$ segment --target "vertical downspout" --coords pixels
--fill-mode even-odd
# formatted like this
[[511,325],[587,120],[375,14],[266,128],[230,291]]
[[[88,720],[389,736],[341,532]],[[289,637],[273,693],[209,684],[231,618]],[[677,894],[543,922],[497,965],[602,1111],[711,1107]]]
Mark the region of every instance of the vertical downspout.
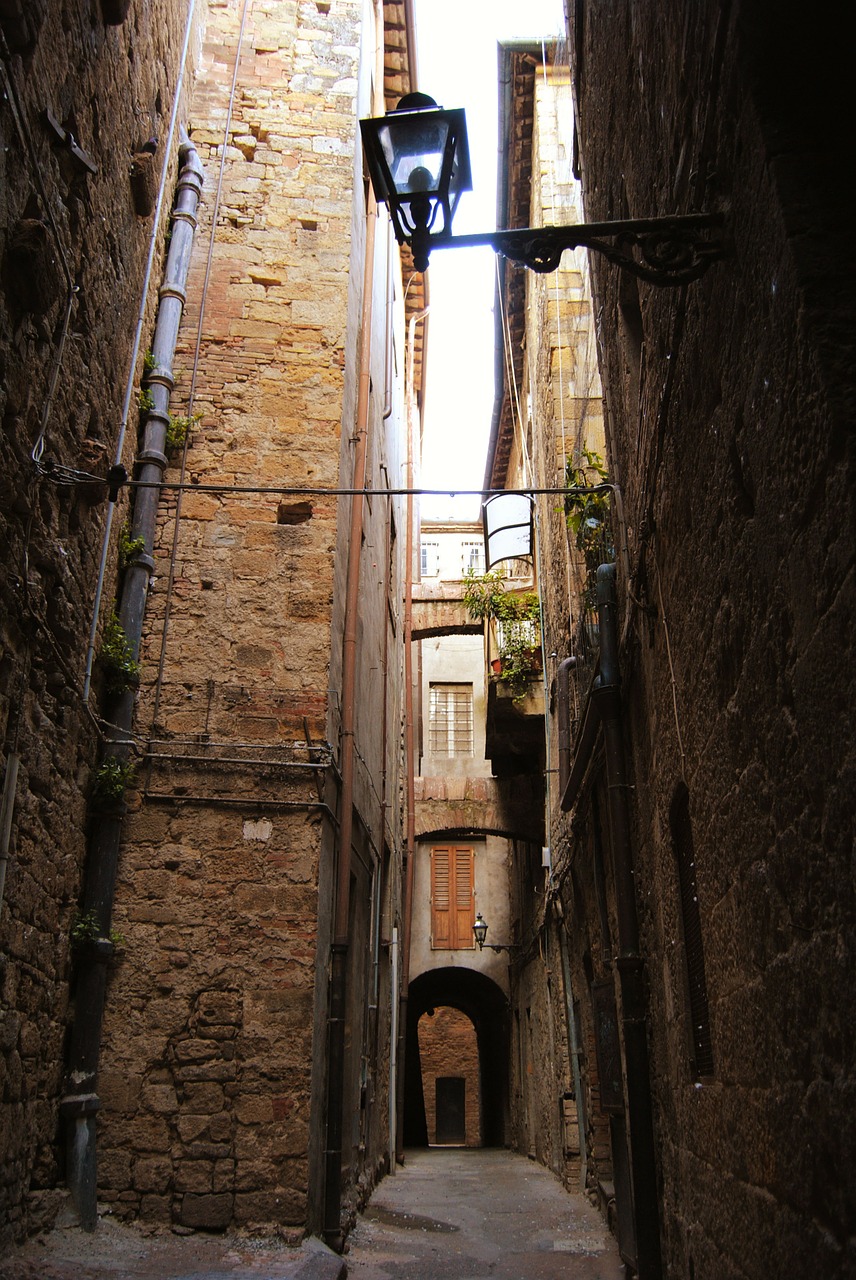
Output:
[[[136,376],[135,371],[147,310],[148,292],[157,244],[157,233],[160,222],[168,167],[180,108],[194,21],[196,0],[190,0],[186,20],[183,46],[179,63],[179,70],[165,145],[164,159],[148,252],[122,410],[122,417],[114,458],[114,464],[121,465],[126,431],[131,408]],[[102,544],[101,556],[96,586],[86,659],[82,699],[85,704],[89,698],[96,640],[110,545],[110,539],[115,503],[111,501],[108,505]]]
[[581,1051],[577,1033],[572,982],[565,926],[560,902],[557,901],[557,914],[556,925],[560,952],[569,1050],[577,1110],[580,1160],[580,1190],[585,1191],[587,1176],[587,1150],[585,1136],[585,1112],[580,1065]]
[[616,959],[623,1037],[638,1270],[640,1280],[658,1280],[662,1275],[656,1164],[644,984],[644,962],[641,956],[632,858],[627,773],[623,734],[614,564],[600,566],[596,577],[600,636],[600,672],[592,694],[604,729],[611,853],[618,929],[618,955]]
[[[114,949],[109,939],[124,806],[96,814],[88,848],[83,913],[93,913],[98,925],[98,941],[79,954],[77,986],[66,1089],[60,1110],[67,1124],[67,1159],[66,1178],[83,1229],[94,1230],[97,1221],[95,1116],[101,1105],[96,1090],[106,992],[107,963]],[[169,397],[173,386],[172,361],[183,304],[198,205],[202,187],[202,167],[194,146],[185,135],[180,150],[181,162],[171,240],[153,343],[155,366],[150,378],[155,405],[146,422],[138,478],[158,484],[168,461],[164,451]],[[144,538],[145,549],[127,568],[118,611],[134,658],[138,658],[147,591],[154,564],[152,552],[160,488],[137,490],[131,536]],[[123,693],[111,713],[107,754],[125,760],[130,747],[134,708],[134,690]]]
[[390,974],[391,998],[389,1084],[388,1114],[389,1130],[388,1155],[390,1172],[394,1173],[397,1155],[399,1123],[396,1083],[398,1075],[397,1064],[397,1057],[399,1041],[399,1003],[396,999],[396,993],[399,988],[400,971],[399,960],[399,931],[397,926],[393,926],[390,947]]
[[415,849],[415,735],[413,697],[412,622],[414,560],[414,460],[415,400],[414,379],[415,325],[427,316],[429,308],[411,315],[408,326],[406,403],[407,459],[407,499],[405,569],[405,604],[403,629],[405,686],[405,733],[407,796],[406,861],[402,932],[401,984],[396,1088],[397,1094],[397,1126],[396,1159],[403,1163],[404,1145],[404,1073],[406,1065],[406,1047]]
[[353,475],[350,519],[343,644],[341,736],[341,793],[338,859],[332,942],[328,1033],[327,1138],[325,1157],[324,1237],[331,1247],[341,1252],[344,1243],[341,1226],[342,1153],[344,1093],[346,988],[350,903],[351,851],[353,831],[355,699],[360,572],[364,494],[367,468],[373,278],[377,216],[377,205],[370,189],[367,204],[362,309],[360,325],[361,341]]

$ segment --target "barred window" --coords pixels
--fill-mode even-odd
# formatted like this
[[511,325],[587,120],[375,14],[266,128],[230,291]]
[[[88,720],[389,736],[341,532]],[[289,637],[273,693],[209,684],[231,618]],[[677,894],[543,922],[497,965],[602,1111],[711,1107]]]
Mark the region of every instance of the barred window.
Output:
[[436,756],[473,756],[473,687],[471,683],[432,683],[430,685],[429,726],[429,753]]

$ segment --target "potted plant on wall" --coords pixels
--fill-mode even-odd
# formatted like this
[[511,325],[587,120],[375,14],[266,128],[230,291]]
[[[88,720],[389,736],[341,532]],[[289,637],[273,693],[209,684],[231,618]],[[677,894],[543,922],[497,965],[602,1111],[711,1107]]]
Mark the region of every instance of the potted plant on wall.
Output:
[[469,570],[465,578],[463,601],[469,615],[474,621],[494,621],[496,628],[500,653],[491,663],[492,672],[507,686],[515,703],[522,701],[535,672],[541,669],[540,640],[540,601],[535,591],[515,592],[508,589],[501,573],[495,569],[481,575]]

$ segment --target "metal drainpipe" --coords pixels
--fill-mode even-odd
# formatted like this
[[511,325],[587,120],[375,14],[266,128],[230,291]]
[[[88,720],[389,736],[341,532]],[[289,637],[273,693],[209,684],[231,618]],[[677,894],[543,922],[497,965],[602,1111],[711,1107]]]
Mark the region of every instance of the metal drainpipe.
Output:
[[334,909],[328,1030],[328,1073],[326,1107],[327,1137],[325,1160],[324,1236],[329,1246],[341,1252],[344,1244],[341,1222],[342,1156],[347,961],[349,945],[351,850],[353,830],[355,699],[360,572],[364,493],[367,467],[373,287],[377,208],[373,194],[370,190],[367,205],[362,310],[360,326],[361,342],[354,456],[348,554],[343,643],[341,738],[341,789],[337,876]]
[[[114,464],[121,464],[126,433],[136,381],[136,366],[147,310],[149,285],[154,262],[169,163],[180,109],[192,34],[194,29],[196,0],[189,0],[182,51],[179,60],[179,70],[173,98],[173,104],[164,147],[164,156],[146,263],[123,403],[122,416],[114,457]],[[102,539],[102,548],[94,599],[86,659],[82,699],[85,705],[89,699],[98,625],[109,554],[112,524],[116,504],[109,501]]]
[[407,808],[405,891],[403,909],[401,954],[401,992],[399,1002],[397,1073],[394,1086],[397,1094],[396,1114],[397,1118],[395,1152],[396,1160],[403,1163],[404,1155],[404,1074],[406,1066],[406,1049],[415,849],[415,732],[413,706],[412,618],[414,555],[414,441],[415,419],[414,365],[416,324],[427,317],[430,308],[426,308],[410,317],[408,328],[406,402],[407,456],[407,497],[405,569],[405,604],[403,632],[405,697]]
[[560,797],[564,795],[570,774],[572,755],[572,749],[570,719],[570,671],[576,668],[577,660],[575,656],[571,656],[560,662],[557,673],[557,702],[559,790]]
[[[96,1114],[101,1105],[96,1090],[106,989],[106,964],[113,950],[109,937],[123,815],[122,805],[111,812],[99,813],[94,821],[88,852],[83,913],[93,912],[98,922],[99,942],[81,953],[78,964],[76,999],[65,1094],[60,1111],[67,1123],[67,1182],[84,1230],[94,1230],[97,1219],[96,1192]],[[181,161],[172,235],[153,344],[155,368],[150,376],[155,407],[147,418],[140,460],[140,479],[158,482],[168,462],[164,450],[169,398],[173,385],[172,362],[183,305],[198,204],[202,187],[202,167],[194,146],[185,135],[180,150]],[[135,659],[138,655],[147,590],[154,562],[151,558],[159,492],[158,488],[138,490],[131,536],[144,538],[146,550],[129,565],[124,579],[119,614]],[[113,713],[107,751],[121,758],[130,748],[134,705],[133,690],[121,696]]]
[[632,855],[627,773],[623,734],[615,580],[615,564],[601,565],[596,576],[600,638],[600,673],[592,693],[604,729],[610,837],[618,930],[618,955],[616,960],[622,1024],[638,1270],[640,1280],[657,1280],[662,1276],[656,1167],[644,983],[644,962],[640,952]]

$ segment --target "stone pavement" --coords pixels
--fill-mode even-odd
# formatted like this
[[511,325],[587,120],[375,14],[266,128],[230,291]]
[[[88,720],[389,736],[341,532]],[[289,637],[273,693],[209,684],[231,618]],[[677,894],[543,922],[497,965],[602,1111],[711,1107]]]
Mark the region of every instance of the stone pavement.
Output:
[[317,1240],[307,1240],[299,1247],[291,1247],[275,1239],[202,1234],[178,1235],[166,1229],[142,1228],[120,1224],[109,1217],[103,1217],[95,1233],[88,1234],[75,1227],[60,1227],[43,1236],[38,1237],[0,1261],[0,1280],[344,1280],[346,1270],[342,1259]]
[[405,1167],[379,1184],[366,1211],[351,1234],[346,1258],[350,1280],[618,1280],[625,1275],[614,1240],[601,1217],[584,1196],[567,1193],[549,1171],[519,1155],[500,1150],[436,1149],[408,1152]]
[[0,1261],[0,1280],[345,1280],[458,1280],[621,1280],[624,1274],[613,1238],[586,1197],[567,1193],[549,1171],[523,1157],[503,1150],[435,1149],[408,1152],[405,1166],[380,1184],[350,1236],[344,1261],[316,1239],[293,1248],[272,1237],[180,1235],[163,1228],[122,1225],[106,1214],[93,1235],[67,1225],[35,1239]]

